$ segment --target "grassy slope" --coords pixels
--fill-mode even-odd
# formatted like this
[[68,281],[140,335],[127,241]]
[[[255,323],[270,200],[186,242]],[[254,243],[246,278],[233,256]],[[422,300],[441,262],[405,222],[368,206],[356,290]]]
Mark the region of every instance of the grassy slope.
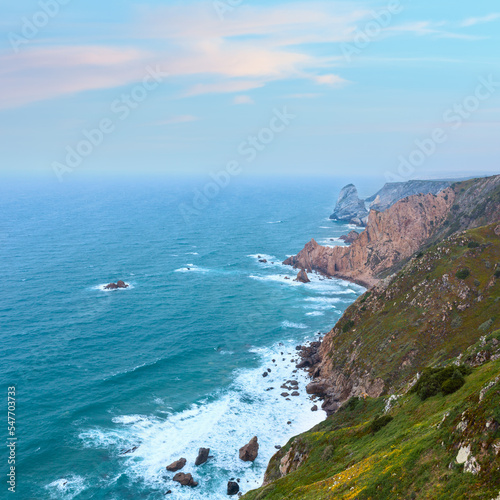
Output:
[[[330,353],[333,367],[348,372],[355,369],[359,372],[369,371],[374,378],[381,377],[390,389],[397,390],[412,380],[416,373],[429,365],[438,363],[459,355],[485,333],[500,328],[500,279],[495,279],[494,274],[500,267],[500,239],[494,232],[495,224],[455,236],[433,247],[408,263],[384,291],[374,290],[359,299],[346,312],[334,331]],[[464,280],[458,279],[455,274],[461,269],[470,269],[470,276]],[[344,334],[343,329],[350,322],[354,323],[354,327]],[[353,345],[356,345],[356,360],[352,362]],[[478,248],[468,248],[471,242],[479,244]],[[442,279],[446,273],[448,277],[447,283]]]
[[[457,355],[476,367],[463,388],[449,396],[438,395],[423,402],[414,394],[404,393],[389,412],[395,419],[374,435],[368,430],[375,415],[383,414],[388,397],[361,400],[351,409],[345,408],[314,429],[292,440],[272,458],[267,474],[268,479],[278,479],[266,487],[248,493],[244,499],[387,499],[400,498],[450,499],[470,498],[493,499],[500,493],[500,459],[495,447],[500,451],[500,384],[493,385],[480,403],[478,394],[490,382],[500,376],[500,360],[496,359],[500,348],[500,279],[493,277],[500,262],[500,238],[494,234],[494,225],[473,230],[437,245],[409,263],[384,291],[371,291],[350,307],[333,332],[331,359],[335,367],[348,363],[355,344],[357,352],[356,366],[384,379],[390,393],[402,393],[410,380],[426,366],[449,363]],[[479,474],[465,473],[455,460],[460,446],[468,442],[482,469]],[[296,457],[305,459],[297,470],[280,479],[279,463],[291,448]],[[465,268],[472,272],[464,281],[455,277],[456,272]],[[469,422],[464,432],[456,427],[462,420]],[[342,334],[342,327],[349,322],[355,322],[350,330]],[[480,244],[478,248],[468,248],[471,240]],[[443,274],[449,274],[448,282],[443,282]]]

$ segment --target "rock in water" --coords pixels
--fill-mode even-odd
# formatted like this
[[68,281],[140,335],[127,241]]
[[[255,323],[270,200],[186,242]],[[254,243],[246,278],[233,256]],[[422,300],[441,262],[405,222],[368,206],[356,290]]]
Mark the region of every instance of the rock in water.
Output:
[[182,458],[181,459],[177,461],[166,467],[166,470],[170,472],[176,472],[182,469],[183,469],[187,462],[186,459]]
[[124,289],[129,287],[129,285],[124,282],[125,281],[120,280],[116,283],[111,283],[105,286],[105,289],[108,290]]
[[369,213],[365,206],[365,202],[359,198],[357,190],[353,184],[349,184],[341,190],[334,212],[330,217],[330,219],[350,222],[354,219],[364,219]]
[[257,437],[253,437],[251,441],[246,445],[242,447],[239,451],[239,455],[240,459],[246,462],[251,462],[255,461],[258,455],[259,446]]
[[240,489],[238,483],[231,481],[228,484],[227,493],[229,496],[233,496],[238,494]]
[[183,486],[195,487],[199,485],[198,484],[193,478],[191,474],[178,473],[174,476],[173,481],[180,483]]
[[309,279],[307,274],[305,270],[303,268],[298,274],[296,279],[295,281],[303,283],[310,283],[310,279]]
[[200,447],[198,456],[195,462],[195,465],[198,466],[202,465],[207,462],[207,461],[209,457],[210,449],[205,448],[201,448]]

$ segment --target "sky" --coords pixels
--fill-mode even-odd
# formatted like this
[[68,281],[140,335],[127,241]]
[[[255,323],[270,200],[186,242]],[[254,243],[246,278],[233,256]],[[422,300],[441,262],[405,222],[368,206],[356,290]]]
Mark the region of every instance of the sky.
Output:
[[0,0],[0,147],[2,176],[45,177],[58,181],[101,175],[241,175],[332,176],[379,177],[388,181],[500,173],[500,3],[490,0],[470,2],[418,0],[298,2],[267,0],[154,1]]

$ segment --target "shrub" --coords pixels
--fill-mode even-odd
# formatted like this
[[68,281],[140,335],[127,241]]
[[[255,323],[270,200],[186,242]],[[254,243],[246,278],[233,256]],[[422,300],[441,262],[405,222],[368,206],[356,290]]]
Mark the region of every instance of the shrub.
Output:
[[471,369],[464,365],[459,366],[451,366],[444,368],[429,368],[424,370],[417,384],[413,387],[412,392],[416,392],[419,397],[423,400],[436,395],[441,392],[446,395],[454,392],[464,385],[465,381],[464,376],[471,374]]
[[470,270],[468,269],[462,269],[456,273],[456,277],[459,279],[463,280],[467,279],[470,275]]
[[348,320],[344,325],[342,329],[343,333],[347,333],[354,325],[355,324],[354,321],[350,320]]
[[393,417],[387,415],[385,416],[380,416],[375,418],[372,422],[370,426],[370,431],[374,434],[390,423],[393,419]]
[[362,298],[360,302],[362,304],[364,304],[370,297],[372,293],[373,292],[366,292]]
[[500,279],[500,269],[497,269],[494,274],[494,277],[498,279],[499,277]]
[[442,384],[442,391],[444,395],[448,395],[453,393],[460,389],[465,383],[465,380],[462,374],[459,370],[455,370],[453,376]]
[[360,404],[362,402],[361,398],[357,397],[351,397],[345,404],[345,405],[341,408],[347,411],[352,411],[356,409]]
[[468,248],[472,249],[477,248],[481,245],[478,242],[474,241],[470,241],[468,244]]

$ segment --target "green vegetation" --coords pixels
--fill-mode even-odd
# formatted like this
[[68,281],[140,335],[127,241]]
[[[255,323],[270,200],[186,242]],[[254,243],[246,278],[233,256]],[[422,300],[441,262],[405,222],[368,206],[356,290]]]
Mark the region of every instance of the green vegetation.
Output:
[[354,321],[350,320],[348,320],[344,325],[342,329],[343,333],[347,333],[348,331],[352,329],[352,328],[355,324]]
[[[495,224],[457,235],[428,249],[420,258],[414,258],[385,286],[373,289],[349,308],[329,336],[331,348],[324,361],[331,370],[355,381],[366,375],[384,382],[384,391],[379,398],[351,397],[334,416],[309,431],[291,440],[271,459],[266,476],[267,485],[244,496],[245,500],[322,500],[463,499],[494,500],[500,495],[500,318],[499,314],[500,280],[496,279],[495,263],[500,261],[500,239],[494,232]],[[459,450],[465,446],[470,447],[470,456],[464,465],[457,462]],[[474,287],[457,274],[465,268],[474,278]],[[280,469],[285,458],[293,465],[284,477]],[[477,242],[478,246],[469,247],[469,242]]]
[[455,392],[465,384],[465,376],[471,373],[470,367],[462,365],[460,366],[450,366],[443,368],[429,368],[424,370],[420,378],[411,391],[417,394],[423,400],[441,393],[448,394]]
[[378,416],[371,422],[370,429],[371,433],[374,434],[389,424],[393,419],[393,417],[386,415],[384,416]]
[[467,279],[470,275],[470,270],[468,269],[461,269],[456,273],[456,277],[459,279],[463,280]]

